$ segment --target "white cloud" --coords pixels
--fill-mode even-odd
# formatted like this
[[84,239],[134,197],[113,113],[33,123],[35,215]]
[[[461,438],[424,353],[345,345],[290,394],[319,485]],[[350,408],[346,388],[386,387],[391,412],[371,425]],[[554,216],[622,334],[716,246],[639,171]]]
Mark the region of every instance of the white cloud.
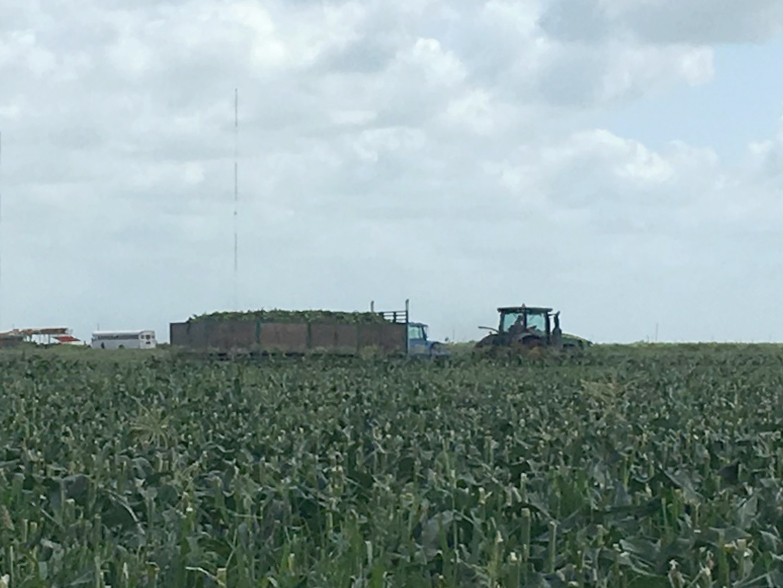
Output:
[[559,38],[587,42],[595,42],[605,38],[622,37],[631,34],[646,42],[666,44],[689,44],[693,45],[764,41],[783,32],[783,5],[777,0],[753,0],[742,2],[731,0],[689,0],[685,2],[677,0],[553,0],[542,16],[541,23],[549,33]]
[[[365,308],[372,298],[381,306],[396,306],[410,296],[418,319],[430,321],[436,334],[478,335],[475,326],[492,321],[497,304],[520,302],[551,304],[563,308],[564,327],[601,340],[642,338],[660,320],[671,337],[764,337],[755,324],[716,328],[709,313],[751,294],[757,307],[771,309],[778,282],[771,271],[783,207],[777,196],[783,184],[783,135],[758,140],[738,163],[720,161],[714,149],[673,142],[659,149],[595,126],[591,114],[683,84],[702,84],[715,76],[710,41],[683,28],[666,41],[651,28],[664,3],[584,3],[552,8],[542,2],[357,2],[135,2],[82,0],[74,4],[13,2],[0,5],[0,128],[2,132],[3,266],[0,300],[1,326],[67,322],[85,338],[98,321],[103,328],[150,324],[165,336],[168,322],[232,304],[234,88],[240,90],[240,288],[242,306]],[[773,5],[757,5],[741,23],[774,16]],[[759,37],[774,29],[744,25]],[[783,337],[783,319],[769,327]]]

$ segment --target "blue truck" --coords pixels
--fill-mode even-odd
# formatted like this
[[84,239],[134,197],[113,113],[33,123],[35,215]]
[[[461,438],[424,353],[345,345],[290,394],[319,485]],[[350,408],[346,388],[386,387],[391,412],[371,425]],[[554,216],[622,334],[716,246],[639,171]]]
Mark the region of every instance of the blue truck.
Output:
[[408,322],[408,355],[419,357],[449,357],[449,352],[442,342],[430,340],[428,330],[429,328],[427,324],[419,322]]
[[375,311],[374,300],[370,306],[371,312],[376,312],[388,321],[395,323],[404,322],[407,327],[407,339],[406,343],[407,351],[407,355],[413,357],[429,357],[433,358],[442,357],[448,357],[450,353],[443,342],[430,340],[429,335],[429,327],[426,323],[410,321],[410,309],[409,300],[405,300],[405,309],[402,311],[387,311],[379,312]]

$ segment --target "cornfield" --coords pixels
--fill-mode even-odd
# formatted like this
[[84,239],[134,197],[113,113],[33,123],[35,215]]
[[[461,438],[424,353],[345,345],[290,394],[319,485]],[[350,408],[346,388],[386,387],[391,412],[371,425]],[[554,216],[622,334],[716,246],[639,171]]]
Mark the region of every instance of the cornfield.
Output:
[[783,351],[775,347],[598,349],[562,358],[492,359],[457,358],[445,363],[400,360],[319,358],[207,363],[164,357],[115,361],[41,354],[0,358],[0,585],[11,587],[341,587],[513,587],[524,586],[634,588],[783,586]]

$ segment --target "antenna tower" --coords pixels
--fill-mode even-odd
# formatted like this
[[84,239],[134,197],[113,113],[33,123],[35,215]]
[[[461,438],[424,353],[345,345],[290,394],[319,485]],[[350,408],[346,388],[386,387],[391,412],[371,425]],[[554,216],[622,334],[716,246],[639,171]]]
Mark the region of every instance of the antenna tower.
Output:
[[[2,305],[4,301],[2,290],[2,283],[1,278],[0,280],[0,330],[2,330]],[[2,274],[2,241],[4,234],[1,228],[0,229],[0,279]],[[2,194],[1,192],[2,188],[0,185],[0,226],[2,222]],[[2,133],[0,130],[0,165],[1,167],[2,153]]]
[[235,89],[234,112],[234,210],[233,214],[234,222],[234,309],[239,312],[238,301],[238,89]]

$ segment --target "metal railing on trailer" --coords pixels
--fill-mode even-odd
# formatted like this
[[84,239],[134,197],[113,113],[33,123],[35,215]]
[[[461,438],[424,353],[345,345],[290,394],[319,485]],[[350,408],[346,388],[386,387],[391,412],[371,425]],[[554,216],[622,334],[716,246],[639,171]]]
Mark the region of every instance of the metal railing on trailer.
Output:
[[410,308],[409,299],[406,299],[405,304],[405,310],[380,311],[376,311],[374,301],[371,301],[370,306],[371,312],[376,313],[388,321],[397,324],[406,324],[405,345],[405,354],[409,355],[409,339],[407,331],[407,326],[409,322],[410,312]]

